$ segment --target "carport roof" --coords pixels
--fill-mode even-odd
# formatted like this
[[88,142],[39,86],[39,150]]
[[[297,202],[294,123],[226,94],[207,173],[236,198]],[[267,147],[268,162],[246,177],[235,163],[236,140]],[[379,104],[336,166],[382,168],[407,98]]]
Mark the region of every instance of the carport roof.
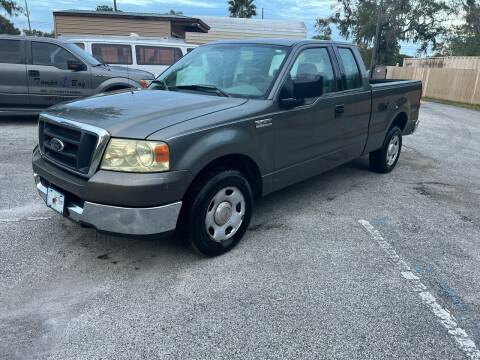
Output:
[[158,20],[169,21],[189,27],[188,31],[201,32],[207,33],[210,28],[205,22],[200,19],[181,15],[176,15],[153,13],[144,13],[116,11],[102,11],[80,10],[63,10],[59,11],[54,11],[52,15],[75,16],[95,17],[112,18],[126,18],[148,20]]

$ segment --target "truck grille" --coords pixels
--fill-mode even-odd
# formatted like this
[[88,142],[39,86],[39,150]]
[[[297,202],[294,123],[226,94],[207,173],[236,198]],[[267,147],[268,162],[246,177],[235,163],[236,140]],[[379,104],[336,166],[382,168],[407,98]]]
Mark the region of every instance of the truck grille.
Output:
[[59,124],[40,118],[39,123],[39,143],[42,154],[49,160],[72,171],[85,175],[89,173],[91,164],[99,138],[98,135],[73,126],[69,126],[64,124]]

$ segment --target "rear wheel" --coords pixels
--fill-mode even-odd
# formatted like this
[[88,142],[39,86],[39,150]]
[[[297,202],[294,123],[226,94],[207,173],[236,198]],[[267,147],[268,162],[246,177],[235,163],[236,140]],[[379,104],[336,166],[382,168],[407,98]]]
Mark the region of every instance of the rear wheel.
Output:
[[400,156],[401,151],[402,147],[402,133],[401,129],[395,126],[388,133],[383,144],[382,148],[370,153],[370,166],[373,171],[381,173],[388,173],[392,171],[396,165]]
[[230,250],[240,241],[249,225],[252,211],[253,197],[251,188],[249,183],[242,173],[236,170],[219,170],[206,176],[196,184],[187,197],[182,214],[182,220],[181,227],[185,237],[198,252],[207,256],[217,256]]

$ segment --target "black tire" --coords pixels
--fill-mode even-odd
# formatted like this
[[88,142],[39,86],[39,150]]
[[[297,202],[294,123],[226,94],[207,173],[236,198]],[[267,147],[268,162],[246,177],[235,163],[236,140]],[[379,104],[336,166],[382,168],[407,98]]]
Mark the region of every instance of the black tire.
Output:
[[[201,254],[211,257],[220,255],[227,252],[237,245],[243,236],[249,225],[252,212],[253,200],[253,195],[250,184],[244,175],[240,171],[223,169],[211,172],[202,177],[193,187],[187,195],[183,205],[180,224],[180,231],[185,239],[190,243],[195,250]],[[220,242],[214,241],[207,231],[206,224],[207,212],[212,211],[212,205],[214,197],[224,189],[229,187],[233,187],[240,191],[243,196],[245,202],[243,219],[240,225],[231,237]],[[232,208],[231,211],[237,211]]]
[[[399,159],[401,153],[402,145],[402,132],[400,128],[394,126],[388,132],[383,144],[382,148],[370,153],[369,155],[370,167],[372,171],[380,173],[388,173],[392,171],[395,167]],[[390,142],[394,137],[398,137],[398,151],[395,159],[392,163],[388,155],[388,150]]]

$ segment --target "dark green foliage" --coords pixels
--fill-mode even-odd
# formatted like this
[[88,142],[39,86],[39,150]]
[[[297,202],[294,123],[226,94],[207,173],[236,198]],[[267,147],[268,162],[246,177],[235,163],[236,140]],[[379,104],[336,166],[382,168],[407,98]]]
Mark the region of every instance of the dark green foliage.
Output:
[[456,7],[458,15],[462,16],[464,21],[461,25],[454,26],[451,34],[447,37],[443,51],[444,55],[459,56],[480,56],[480,2],[475,0],[459,0]]
[[447,34],[446,21],[450,12],[450,8],[445,1],[431,0],[383,0],[383,7],[380,6],[381,0],[337,0],[333,15],[326,19],[317,19],[325,22],[326,26],[332,24],[337,26],[342,36],[353,41],[363,49],[369,49],[373,47],[375,36],[377,20],[380,19],[380,34],[377,64],[395,65],[400,55],[400,43],[405,42],[413,42],[418,44],[418,53],[425,53],[429,48],[436,51],[440,46],[438,39]]
[[254,0],[230,0],[228,1],[230,17],[247,18],[251,18],[251,17],[256,15],[256,7],[254,3]]
[[113,7],[112,7],[108,5],[98,5],[95,10],[98,11],[112,11],[112,12],[114,11]]
[[0,34],[20,35],[20,30],[15,27],[14,24],[7,19],[2,16],[0,16]]
[[23,31],[25,35],[29,36],[46,37],[52,38],[54,37],[54,33],[53,31],[49,32],[44,32],[39,30],[33,29],[32,30],[24,29]]

